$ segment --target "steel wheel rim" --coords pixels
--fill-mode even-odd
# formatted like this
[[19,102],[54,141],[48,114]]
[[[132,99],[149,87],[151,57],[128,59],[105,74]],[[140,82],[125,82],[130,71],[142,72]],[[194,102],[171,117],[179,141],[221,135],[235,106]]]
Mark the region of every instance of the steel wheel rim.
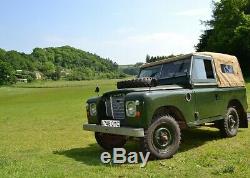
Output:
[[229,114],[228,119],[228,127],[231,131],[235,129],[237,126],[237,119],[233,114]]
[[171,134],[170,130],[166,127],[161,126],[161,127],[156,128],[153,136],[154,144],[156,148],[162,150],[162,151],[166,150],[167,147],[171,144],[173,139]]

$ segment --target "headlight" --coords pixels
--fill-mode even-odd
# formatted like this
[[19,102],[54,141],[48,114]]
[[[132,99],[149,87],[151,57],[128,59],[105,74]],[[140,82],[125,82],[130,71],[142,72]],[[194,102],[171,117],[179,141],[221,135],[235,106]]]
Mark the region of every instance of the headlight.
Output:
[[89,111],[91,116],[96,116],[97,112],[96,105],[96,103],[90,103],[89,106]]
[[137,100],[135,101],[127,101],[126,104],[126,115],[129,117],[135,117],[136,116],[137,106],[138,104],[139,106],[139,101]]

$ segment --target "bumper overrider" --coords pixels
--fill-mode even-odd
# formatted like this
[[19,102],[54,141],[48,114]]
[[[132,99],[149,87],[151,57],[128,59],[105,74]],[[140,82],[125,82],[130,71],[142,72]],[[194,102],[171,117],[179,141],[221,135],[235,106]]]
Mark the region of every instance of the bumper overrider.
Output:
[[144,130],[143,128],[139,128],[123,127],[110,127],[104,126],[93,124],[84,124],[83,127],[84,130],[96,132],[107,133],[111,134],[122,135],[134,137],[144,137]]

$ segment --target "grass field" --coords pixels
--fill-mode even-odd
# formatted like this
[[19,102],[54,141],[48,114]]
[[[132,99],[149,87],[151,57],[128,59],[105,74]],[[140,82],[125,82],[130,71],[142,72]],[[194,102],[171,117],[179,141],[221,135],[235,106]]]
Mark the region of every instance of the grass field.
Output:
[[[102,92],[115,88],[115,80],[105,80],[103,81],[69,82],[50,82],[29,84],[27,88],[19,88],[27,86],[21,85],[14,87],[4,87],[0,88],[0,177],[103,177],[171,177],[214,177],[218,176],[227,177],[231,176],[236,177],[250,177],[250,129],[240,129],[237,137],[225,139],[220,138],[219,132],[215,129],[211,128],[203,128],[188,130],[182,133],[182,141],[179,152],[171,159],[163,160],[150,161],[145,168],[140,168],[139,164],[135,165],[123,164],[124,165],[102,164],[99,157],[103,150],[96,144],[92,133],[88,132],[82,130],[82,123],[86,122],[85,103],[86,99],[94,95],[94,89],[98,82]],[[138,145],[130,141],[126,146],[127,150],[133,151],[138,149]],[[248,84],[248,103],[250,103],[250,84]]]

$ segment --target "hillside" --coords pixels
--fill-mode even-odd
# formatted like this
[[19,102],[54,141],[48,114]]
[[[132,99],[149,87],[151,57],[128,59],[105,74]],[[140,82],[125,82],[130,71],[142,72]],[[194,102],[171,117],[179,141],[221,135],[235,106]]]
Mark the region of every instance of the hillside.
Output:
[[13,74],[17,70],[21,70],[22,74],[29,77],[34,78],[34,71],[41,73],[44,79],[52,79],[56,80],[62,77],[66,78],[68,80],[86,80],[90,79],[111,78],[120,78],[126,76],[118,70],[118,65],[110,59],[105,59],[97,55],[78,49],[68,46],[63,46],[61,47],[37,48],[33,49],[32,53],[30,54],[21,53],[13,50],[7,51],[0,49],[0,63],[4,63],[7,68],[11,69]]
[[117,68],[121,69],[119,70],[126,74],[128,75],[137,76],[140,70],[140,66],[144,63],[140,62],[135,63],[137,64],[131,65],[133,64],[129,65],[119,65],[119,67]]

